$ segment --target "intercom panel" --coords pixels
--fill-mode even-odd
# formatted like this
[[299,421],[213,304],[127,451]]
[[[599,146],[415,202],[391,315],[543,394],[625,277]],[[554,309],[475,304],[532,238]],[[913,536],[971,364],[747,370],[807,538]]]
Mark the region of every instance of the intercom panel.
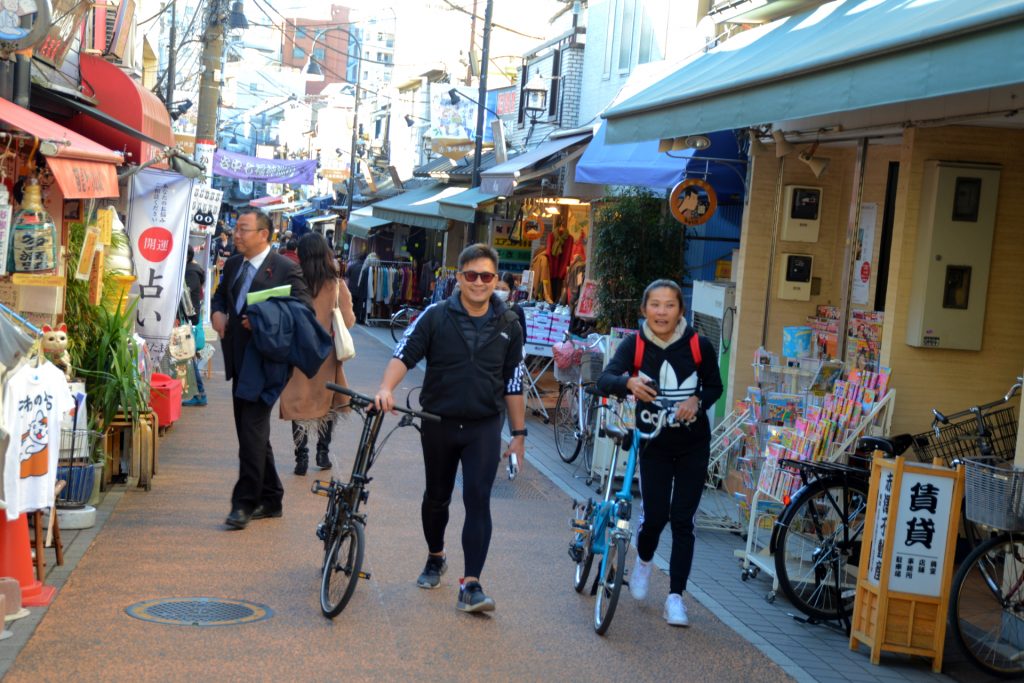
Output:
[[811,296],[811,292],[813,265],[813,256],[804,254],[794,254],[784,253],[780,255],[778,298],[790,300],[809,301]]
[[925,162],[921,196],[917,243],[908,317],[906,344],[919,347],[974,350],[981,349],[992,249],[995,227],[1000,169],[995,165],[945,162],[932,160]]
[[785,187],[784,200],[782,206],[781,237],[782,241],[807,242],[817,242],[819,234],[823,193],[822,188],[790,185]]

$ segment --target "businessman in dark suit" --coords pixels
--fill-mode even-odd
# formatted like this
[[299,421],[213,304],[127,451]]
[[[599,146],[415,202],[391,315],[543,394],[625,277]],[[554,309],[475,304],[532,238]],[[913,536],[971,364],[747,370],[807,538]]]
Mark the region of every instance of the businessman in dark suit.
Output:
[[249,210],[239,216],[234,234],[237,253],[226,261],[220,283],[211,301],[211,323],[221,338],[227,380],[232,381],[233,409],[239,448],[239,477],[232,494],[232,509],[225,522],[231,528],[243,530],[251,519],[282,516],[283,487],[276,471],[270,439],[270,415],[272,406],[260,401],[246,401],[235,396],[246,349],[251,339],[251,329],[246,314],[246,294],[285,285],[291,285],[291,295],[311,305],[311,300],[299,265],[271,249],[272,224],[268,216],[259,210]]

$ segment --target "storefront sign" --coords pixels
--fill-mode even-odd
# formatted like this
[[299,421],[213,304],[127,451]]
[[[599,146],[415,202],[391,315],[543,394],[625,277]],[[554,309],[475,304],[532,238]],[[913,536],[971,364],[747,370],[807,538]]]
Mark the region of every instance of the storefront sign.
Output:
[[220,208],[223,191],[204,186],[198,186],[193,189],[191,204],[189,210],[189,215],[192,221],[190,228],[193,232],[200,232],[212,234],[216,224],[216,219]]
[[669,207],[672,214],[678,221],[688,226],[702,225],[712,217],[717,207],[717,195],[714,189],[706,181],[695,178],[689,178],[680,182],[672,189],[669,199]]
[[872,263],[873,250],[877,219],[877,203],[866,203],[861,206],[860,221],[858,231],[858,248],[855,256],[852,276],[851,303],[865,306],[868,302],[871,275],[873,270]]
[[877,586],[881,580],[884,547],[885,543],[885,532],[887,527],[895,475],[892,471],[885,471],[883,475],[879,494],[877,499],[874,530],[872,537],[873,541],[870,549],[868,581]]
[[219,150],[213,154],[213,174],[243,180],[249,180],[263,182],[312,185],[315,181],[317,160],[288,160],[266,159]]
[[83,18],[92,8],[92,4],[75,0],[52,0],[51,14],[53,21],[45,38],[35,51],[33,56],[50,65],[59,68],[62,64],[74,41],[77,37]]
[[889,587],[891,591],[936,597],[940,595],[944,573],[944,562],[949,534],[949,522],[954,480],[946,477],[937,477],[907,472],[902,478],[895,528],[897,536],[893,551],[893,560],[890,568]]
[[471,140],[465,138],[443,137],[434,137],[431,142],[431,150],[453,161],[458,161],[474,151],[475,143]]
[[181,294],[188,233],[192,220],[189,210],[191,206],[192,181],[175,173],[146,168],[134,176],[131,182],[128,216],[128,231],[133,253],[136,279],[132,292],[138,296],[136,312],[136,332],[146,340],[155,359],[161,359],[166,350]]

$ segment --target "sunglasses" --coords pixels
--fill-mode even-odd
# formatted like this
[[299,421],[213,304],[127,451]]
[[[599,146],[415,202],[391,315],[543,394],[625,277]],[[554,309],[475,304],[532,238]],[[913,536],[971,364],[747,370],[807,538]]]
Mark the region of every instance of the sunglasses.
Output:
[[459,271],[468,283],[475,283],[479,277],[482,283],[487,284],[491,283],[497,276],[497,274],[492,272],[478,272],[470,270]]

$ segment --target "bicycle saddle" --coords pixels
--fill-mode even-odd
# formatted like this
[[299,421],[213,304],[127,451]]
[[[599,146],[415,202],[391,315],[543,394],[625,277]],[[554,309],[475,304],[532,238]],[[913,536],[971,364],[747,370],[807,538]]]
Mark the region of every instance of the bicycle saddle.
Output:
[[628,449],[632,442],[632,431],[613,425],[604,425],[600,431],[600,435],[611,440],[621,447]]
[[859,439],[857,447],[858,452],[881,450],[888,457],[894,457],[902,454],[913,444],[913,437],[909,434],[900,434],[888,438],[884,437],[870,436],[863,437]]

